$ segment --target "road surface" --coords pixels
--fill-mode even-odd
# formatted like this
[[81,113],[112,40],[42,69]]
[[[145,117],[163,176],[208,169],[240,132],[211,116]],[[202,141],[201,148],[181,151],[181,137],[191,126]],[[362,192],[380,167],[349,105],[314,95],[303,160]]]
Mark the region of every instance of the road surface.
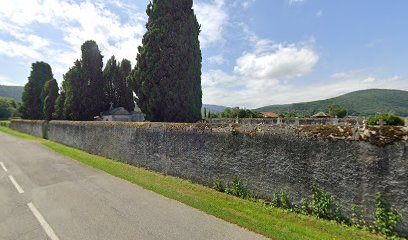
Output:
[[225,240],[240,239],[245,240],[265,238],[185,205],[127,182],[81,164],[74,160],[56,153],[43,146],[39,143],[22,139],[0,132],[0,240],[42,240],[46,239],[57,240],[179,240],[209,239]]

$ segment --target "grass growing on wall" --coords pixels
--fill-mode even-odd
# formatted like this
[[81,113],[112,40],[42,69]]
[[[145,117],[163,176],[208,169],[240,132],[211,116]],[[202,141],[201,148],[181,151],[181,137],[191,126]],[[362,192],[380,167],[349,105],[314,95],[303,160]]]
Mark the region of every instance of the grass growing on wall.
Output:
[[309,239],[384,239],[380,236],[371,234],[368,232],[308,216],[295,214],[281,209],[273,208],[265,208],[262,203],[238,198],[179,178],[169,176],[165,176],[145,169],[129,165],[91,154],[53,142],[17,132],[4,127],[0,127],[0,131],[30,140],[35,140],[50,148],[56,152],[69,157],[89,166],[99,169],[119,178],[123,179],[164,196],[178,201],[212,215],[238,225],[276,240]]

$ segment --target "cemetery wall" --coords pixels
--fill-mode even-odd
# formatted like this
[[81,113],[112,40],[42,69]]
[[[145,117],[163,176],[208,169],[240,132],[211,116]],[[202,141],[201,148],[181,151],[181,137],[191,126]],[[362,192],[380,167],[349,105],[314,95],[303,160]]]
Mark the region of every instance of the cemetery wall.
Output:
[[408,127],[364,127],[320,125],[296,126],[221,124],[209,124],[131,123],[50,121],[48,134],[50,140],[80,149],[92,153],[166,174],[179,177],[209,186],[216,180],[226,183],[236,177],[242,180],[248,189],[262,196],[270,198],[274,193],[284,192],[288,194],[293,202],[299,202],[302,198],[311,196],[310,187],[315,184],[330,192],[345,210],[350,210],[355,203],[368,219],[372,221],[375,204],[375,193],[383,192],[388,202],[403,214],[404,223],[401,227],[407,236],[408,229]]
[[47,139],[47,132],[48,122],[46,121],[40,120],[36,121],[30,120],[12,120],[10,123],[10,128],[14,130],[34,136]]

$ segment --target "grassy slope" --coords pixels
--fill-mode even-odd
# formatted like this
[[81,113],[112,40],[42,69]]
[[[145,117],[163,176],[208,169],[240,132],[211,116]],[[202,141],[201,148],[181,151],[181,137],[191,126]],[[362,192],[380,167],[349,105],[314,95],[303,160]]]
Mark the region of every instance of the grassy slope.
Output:
[[20,102],[22,101],[21,99],[22,97],[23,87],[19,86],[8,86],[0,85],[0,97],[5,97],[12,98],[16,100],[16,102]]
[[402,116],[408,116],[408,91],[394,90],[371,89],[369,90],[358,91],[350,93],[337,97],[329,99],[311,102],[299,103],[283,105],[274,105],[256,109],[258,111],[287,112],[297,112],[305,114],[315,113],[321,111],[326,111],[329,105],[334,104],[339,104],[348,109],[349,113],[350,114],[367,116],[376,114],[378,112],[390,112],[390,111]]
[[312,217],[294,214],[280,209],[270,208],[263,207],[261,203],[242,199],[231,196],[176,177],[166,176],[144,169],[122,163],[91,154],[53,142],[33,137],[29,135],[23,134],[4,127],[0,127],[0,131],[27,139],[37,141],[57,152],[87,165],[106,172],[112,175],[123,179],[169,198],[174,199],[192,207],[199,209],[205,212],[263,235],[278,240],[309,239],[383,239],[382,237],[354,228],[341,225]]

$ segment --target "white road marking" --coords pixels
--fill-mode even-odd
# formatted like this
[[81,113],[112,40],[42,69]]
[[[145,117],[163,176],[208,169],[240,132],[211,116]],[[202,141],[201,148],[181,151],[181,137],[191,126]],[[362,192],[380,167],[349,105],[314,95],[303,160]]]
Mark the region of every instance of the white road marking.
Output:
[[17,190],[20,194],[24,193],[24,191],[21,187],[16,181],[13,177],[14,176],[9,175],[9,177],[11,181]]
[[27,204],[30,209],[44,230],[51,240],[59,240],[59,239],[51,227],[46,221],[41,214],[34,205],[34,204],[30,202],[30,203]]
[[6,167],[3,162],[0,162],[0,164],[4,171],[7,172],[8,171]]

